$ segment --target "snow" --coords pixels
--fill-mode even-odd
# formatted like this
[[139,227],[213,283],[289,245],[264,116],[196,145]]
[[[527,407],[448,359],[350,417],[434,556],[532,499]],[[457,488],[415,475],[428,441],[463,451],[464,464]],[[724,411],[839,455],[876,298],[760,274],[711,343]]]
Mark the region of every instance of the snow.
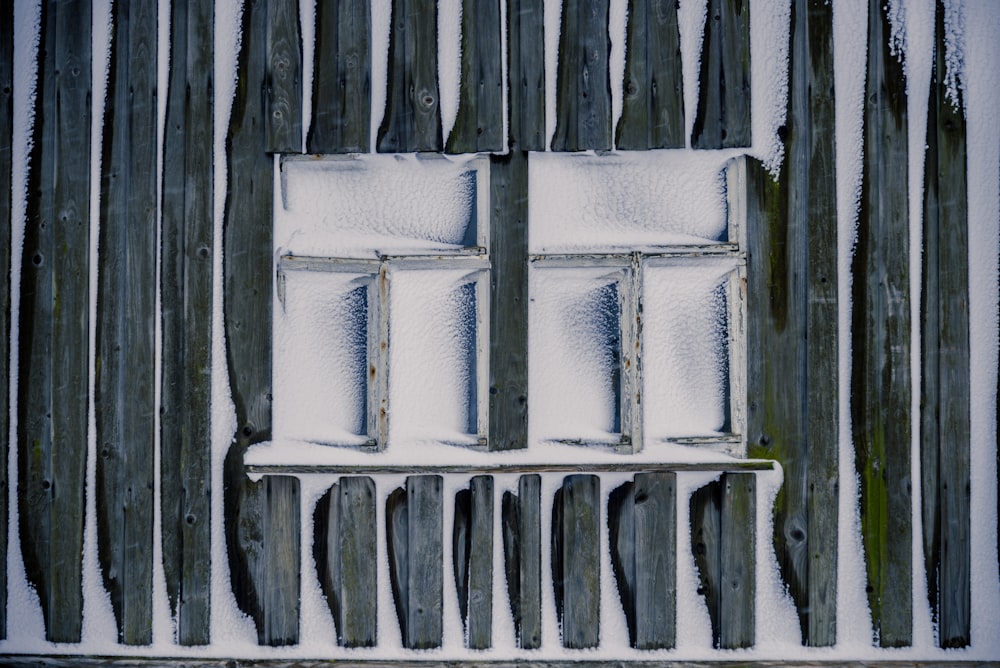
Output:
[[[677,648],[643,653],[630,649],[610,563],[606,531],[601,534],[601,648],[574,652],[561,648],[550,569],[542,567],[543,646],[535,652],[517,650],[504,577],[500,507],[503,492],[517,492],[517,474],[494,475],[494,648],[484,651],[465,650],[451,570],[451,540],[455,493],[469,483],[465,474],[444,475],[444,646],[419,653],[403,649],[389,585],[384,502],[406,475],[375,475],[378,555],[379,648],[341,649],[312,564],[313,508],[338,475],[302,475],[302,643],[286,648],[258,648],[253,623],[237,609],[230,587],[222,518],[222,464],[236,425],[228,383],[222,313],[222,223],[226,180],[225,145],[239,45],[240,3],[216,3],[215,201],[212,480],[212,644],[199,648],[177,647],[159,559],[155,567],[153,647],[118,646],[112,610],[97,567],[94,494],[88,494],[84,580],[84,642],[75,646],[46,643],[38,598],[25,576],[18,535],[16,486],[10,485],[9,632],[0,652],[191,657],[383,659],[820,660],[994,660],[1000,655],[996,469],[997,291],[1000,202],[1000,75],[992,64],[1000,62],[1000,6],[992,0],[947,0],[948,91],[962,90],[968,115],[972,412],[972,647],[956,651],[937,650],[921,565],[919,486],[913,488],[914,646],[892,651],[874,648],[866,597],[850,416],[850,266],[856,238],[868,1],[833,0],[836,56],[840,442],[838,644],[831,648],[801,648],[797,617],[778,575],[769,509],[783,479],[780,467],[757,473],[757,644],[752,650],[715,651],[691,551],[688,498],[717,473],[677,474]],[[620,289],[624,268],[531,269],[530,449],[499,455],[453,446],[475,443],[476,376],[473,271],[458,264],[454,269],[390,266],[390,445],[383,453],[323,444],[365,441],[365,311],[357,288],[367,288],[371,276],[349,272],[287,272],[284,298],[275,300],[274,441],[250,449],[247,464],[310,464],[365,467],[462,464],[483,467],[561,462],[584,466],[620,463],[623,456],[609,449],[571,446],[552,439],[615,440],[616,400],[608,342],[616,327],[608,296]],[[275,253],[374,259],[386,254],[447,255],[460,262],[461,249],[484,244],[488,185],[478,159],[373,156],[275,161]],[[651,251],[727,241],[722,166],[741,151],[682,151],[531,156],[529,252],[539,254]],[[688,266],[651,264],[643,269],[646,446],[629,463],[732,462],[726,455],[663,441],[674,436],[715,434],[726,425],[724,374],[728,367],[723,284],[734,268],[726,261]],[[751,2],[753,144],[747,151],[775,169],[783,156],[776,130],[785,122],[788,2]],[[910,199],[913,267],[920,261],[923,151],[934,22],[932,0],[892,0],[893,41],[905,58],[909,85]],[[29,146],[38,33],[38,2],[16,2],[12,275],[12,309],[17,313]],[[439,18],[440,103],[445,137],[458,111],[461,1],[441,0]],[[706,0],[679,0],[687,137],[693,124]],[[94,94],[92,179],[98,182],[112,0],[94,2]],[[372,108],[384,109],[390,8],[387,0],[372,2]],[[546,137],[553,136],[560,1],[545,0]],[[610,26],[613,124],[621,113],[627,2],[611,0]],[[314,0],[301,3],[306,122],[310,112]],[[542,476],[542,536],[551,534],[552,498],[563,475]],[[919,273],[912,272],[913,370],[919,378]],[[96,249],[99,205],[96,186],[91,202],[91,253]],[[601,474],[602,496],[630,478],[629,474]],[[17,378],[17,318],[12,323],[11,378]],[[165,92],[167,45],[160,43],[160,90]],[[96,443],[90,437],[88,485],[93,490]],[[16,381],[8,387],[11,415],[16,417]],[[549,564],[551,544],[542,538],[543,564]],[[381,114],[371,118],[373,150]],[[919,410],[919,380],[913,385],[913,409]],[[7,471],[16,472],[17,454],[11,449]],[[89,284],[96,292],[96,262]]]

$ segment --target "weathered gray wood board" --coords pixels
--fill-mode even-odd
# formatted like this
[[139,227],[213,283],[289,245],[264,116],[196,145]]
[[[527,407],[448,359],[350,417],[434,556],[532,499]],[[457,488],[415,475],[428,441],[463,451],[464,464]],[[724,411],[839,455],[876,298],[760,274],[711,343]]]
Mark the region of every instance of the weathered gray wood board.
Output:
[[528,405],[528,153],[513,151],[505,156],[492,156],[490,163],[490,200],[492,208],[490,216],[490,370],[488,447],[491,451],[527,448]]
[[460,611],[464,626],[467,646],[474,649],[487,649],[492,645],[493,519],[493,478],[489,476],[476,476],[470,480],[469,488],[461,490],[456,494],[453,534],[453,564]]
[[152,636],[153,513],[155,412],[154,383],[155,349],[157,222],[157,2],[138,0],[128,3],[116,3],[112,10],[111,62],[104,127],[98,255],[97,360],[95,375],[95,420],[97,437],[96,488],[98,554],[105,586],[109,593],[117,624],[119,641],[128,644],[151,644]]
[[709,0],[703,37],[698,104],[690,144],[697,149],[711,149],[749,147],[751,143],[751,106],[750,13],[749,0]]
[[499,151],[504,150],[502,93],[503,83],[501,70],[502,50],[500,23],[500,0],[463,0],[462,7],[461,63],[461,77],[458,110],[454,126],[449,136],[445,151],[451,153],[465,153]]
[[853,299],[851,411],[857,468],[861,478],[861,523],[867,570],[867,588],[874,626],[874,636],[883,647],[904,646],[911,644],[912,603],[911,599],[912,541],[910,475],[911,411],[908,174],[901,166],[908,164],[906,79],[903,64],[890,48],[890,21],[879,0],[869,1],[867,76],[864,113],[862,190],[853,271]]
[[443,617],[443,478],[437,475],[408,476],[405,489],[396,489],[387,500],[386,514],[391,586],[398,619],[402,633],[404,647],[411,649],[429,649],[441,646]]
[[232,588],[239,607],[254,619],[260,644],[283,645],[298,642],[299,515],[298,479],[270,475],[256,483],[248,481],[242,458],[248,446],[271,438],[272,239],[273,160],[265,151],[265,102],[261,94],[266,74],[268,7],[265,0],[247,0],[242,18],[242,44],[237,67],[237,86],[228,135],[227,169],[229,181],[223,231],[225,307],[224,315],[230,387],[236,411],[237,430],[224,464],[224,516]]
[[562,486],[557,490],[553,503],[552,536],[552,572],[557,614],[561,624],[562,643],[564,647],[576,649],[597,647],[600,639],[600,511],[602,503],[599,478],[594,475],[572,475],[565,478]]
[[18,444],[18,497],[20,540],[27,578],[40,597],[47,641],[80,642],[82,613],[81,581],[87,441],[89,316],[91,76],[91,2],[84,0],[73,2],[43,2],[32,151],[29,160],[27,213],[21,270],[17,436]]
[[300,153],[302,149],[302,50],[299,21],[299,0],[267,0],[267,26],[265,96],[265,147],[268,152],[279,153]]
[[943,3],[936,2],[936,50],[931,82],[925,160],[922,322],[921,472],[924,551],[929,600],[938,626],[938,644],[943,647],[964,647],[970,643],[971,554],[970,549],[970,447],[971,443],[968,250],[969,252],[965,113],[960,88],[951,96],[944,81],[947,68]]
[[518,646],[523,649],[537,649],[541,643],[541,553],[540,476],[536,474],[521,475],[518,482],[518,493],[505,492],[502,500],[501,515],[506,579]]
[[377,536],[374,480],[369,477],[351,476],[342,478],[321,497],[314,512],[314,529],[313,552],[320,584],[336,626],[338,644],[345,647],[374,647],[377,639]]
[[508,62],[508,126],[510,150],[545,151],[545,86],[544,63],[544,16],[542,0],[507,0]]
[[606,150],[611,148],[611,97],[609,72],[610,39],[608,31],[609,0],[565,0],[562,8],[557,80],[556,127],[551,146],[552,151]]
[[316,18],[311,124],[306,147],[310,153],[335,153],[368,152],[370,145],[371,91],[371,0],[321,0],[315,6]]
[[752,473],[724,473],[720,479],[697,490],[691,497],[690,506],[692,548],[700,579],[699,593],[705,596],[711,621],[716,646],[723,649],[753,647],[755,634],[755,560],[751,556],[755,554],[756,480]]
[[628,626],[631,646],[640,649],[658,649],[673,648],[676,636],[676,476],[673,472],[637,473],[635,479],[612,492],[609,502],[608,518],[612,564]]
[[620,150],[639,150],[665,148],[683,148],[685,144],[685,129],[679,25],[677,19],[677,3],[670,0],[630,0],[627,23],[626,62],[622,114],[617,127],[615,145]]
[[435,0],[392,0],[386,109],[378,132],[377,151],[387,153],[441,151],[443,145],[437,72],[437,4]]
[[751,456],[778,459],[784,470],[784,484],[775,502],[774,544],[783,578],[797,607],[804,644],[824,647],[836,642],[836,598],[838,498],[838,402],[837,333],[838,309],[834,75],[832,6],[820,0],[796,0],[791,7],[789,100],[784,134],[786,151],[777,184],[758,161],[747,159],[748,365],[748,444]]
[[171,3],[171,42],[164,139],[160,268],[161,326],[160,468],[161,484],[161,536],[165,581],[177,627],[177,641],[184,645],[202,645],[210,642],[211,542],[211,398],[213,258],[214,233],[213,130],[214,4],[208,0]]
[[[11,294],[10,287],[12,218],[11,213],[13,113],[13,72],[14,10],[13,3],[7,3],[0,10],[0,276],[4,277],[0,293],[0,387],[8,388],[10,377],[10,322]],[[6,568],[8,549],[8,494],[9,474],[7,465],[0,469],[0,640],[7,638],[7,579]],[[9,449],[9,402],[0,402],[0,453],[0,461],[7,462]]]

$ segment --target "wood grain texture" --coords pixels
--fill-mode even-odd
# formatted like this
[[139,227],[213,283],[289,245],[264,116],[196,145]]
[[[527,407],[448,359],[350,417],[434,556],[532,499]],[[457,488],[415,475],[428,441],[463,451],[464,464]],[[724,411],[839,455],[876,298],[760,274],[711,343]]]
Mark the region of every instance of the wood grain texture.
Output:
[[335,622],[338,644],[345,647],[374,647],[377,639],[377,561],[375,485],[373,478],[363,476],[341,477],[319,501],[314,513],[314,529],[313,554],[321,587]]
[[[0,289],[0,387],[10,388],[10,341],[9,336],[11,320],[11,248],[12,218],[11,211],[14,72],[13,73],[14,10],[13,3],[6,3],[0,10],[0,250],[0,276],[5,277],[3,285]],[[6,568],[8,549],[8,497],[9,471],[7,466],[1,466],[0,471],[0,641],[7,637],[7,577]],[[0,461],[8,462],[10,417],[9,402],[0,402],[0,453]]]
[[747,219],[749,352],[749,442],[751,456],[774,458],[781,463],[786,477],[775,503],[775,532],[773,538],[783,577],[796,604],[804,644],[828,647],[836,642],[836,596],[838,465],[838,401],[837,336],[838,308],[833,44],[832,39],[832,7],[820,0],[798,0],[792,4],[790,34],[790,87],[785,129],[786,155],[776,184],[761,163],[748,159]]
[[492,265],[490,275],[490,345],[489,420],[488,448],[493,451],[527,448],[528,403],[528,153],[513,151],[505,156],[492,156],[490,160],[490,256]]
[[[229,183],[223,227],[225,309],[224,314],[229,382],[236,411],[237,430],[224,462],[224,517],[232,589],[239,607],[254,619],[260,644],[285,645],[298,642],[298,589],[288,590],[289,583],[298,577],[299,562],[292,560],[292,546],[279,542],[293,539],[277,521],[292,521],[290,514],[298,488],[296,479],[269,475],[257,483],[248,480],[242,458],[248,446],[271,438],[272,253],[273,159],[265,151],[265,104],[261,92],[265,83],[268,7],[265,0],[247,0],[242,19],[242,40],[237,69],[237,85],[227,140],[227,168]],[[271,549],[280,551],[274,558],[267,555]]]
[[545,84],[544,61],[544,13],[542,0],[507,0],[508,74],[509,147],[511,151],[545,151]]
[[89,389],[89,335],[91,96],[91,1],[83,0],[72,2],[43,2],[32,150],[29,159],[27,212],[21,269],[17,432],[19,533],[26,574],[41,603],[47,641],[80,642],[82,619],[82,566]]
[[183,645],[204,645],[210,641],[211,574],[211,399],[213,259],[214,237],[213,214],[214,4],[208,0],[171,3],[171,42],[164,139],[160,267],[161,329],[160,462],[161,536],[165,581],[177,627],[177,641]]
[[489,476],[476,476],[470,480],[469,488],[461,490],[456,494],[453,533],[453,564],[460,611],[465,632],[466,646],[475,649],[488,649],[492,644],[493,518],[493,478]]
[[610,39],[608,31],[609,0],[565,0],[562,11],[558,64],[556,108],[556,127],[551,146],[552,151],[606,150],[611,148],[611,95],[609,73]]
[[98,554],[105,586],[109,593],[121,643],[142,645],[152,643],[153,515],[155,415],[154,357],[155,351],[157,233],[157,2],[139,0],[115,4],[112,11],[113,26],[101,172],[101,205],[98,248],[97,359],[95,378],[95,420],[97,437],[96,488]]
[[636,474],[635,479],[612,492],[609,502],[609,522],[612,564],[629,631],[631,646],[640,649],[665,649],[674,647],[676,635],[676,475],[670,472]]
[[880,1],[870,0],[868,12],[869,41],[863,136],[863,173],[857,239],[853,268],[853,302],[851,407],[856,466],[861,478],[861,521],[866,560],[868,597],[874,626],[874,638],[883,647],[908,646],[912,639],[912,554],[910,445],[911,441],[911,401],[908,184],[907,171],[899,166],[908,164],[906,79],[903,64],[892,50],[890,21]]
[[302,153],[302,46],[300,33],[298,0],[268,0],[265,90],[265,148],[270,153]]
[[312,118],[307,141],[307,150],[312,153],[335,153],[368,152],[370,148],[371,104],[371,0],[320,0],[316,5],[313,84],[312,99]]
[[714,149],[747,147],[751,146],[751,105],[750,14],[749,0],[709,0],[703,37],[698,105],[692,133],[691,146],[697,149]]
[[616,131],[616,148],[620,150],[640,150],[664,148],[683,148],[685,144],[685,126],[679,28],[676,0],[630,0],[627,23],[625,79],[622,112]]
[[454,126],[445,145],[447,153],[464,153],[502,151],[505,147],[503,133],[503,82],[501,69],[502,51],[500,12],[500,0],[462,0],[461,73],[458,110]]
[[443,629],[443,477],[436,475],[408,476],[405,489],[399,488],[388,497],[386,509],[391,588],[405,647],[409,649],[429,649],[442,646]]
[[926,144],[921,322],[922,361],[921,410],[921,472],[924,552],[929,600],[938,628],[938,642],[941,647],[964,647],[970,644],[971,553],[970,548],[971,517],[970,490],[971,403],[968,258],[969,254],[966,119],[960,88],[951,96],[944,81],[946,74],[945,9],[941,1],[936,3],[936,51],[931,80]]
[[519,476],[517,495],[508,492],[504,493],[501,511],[506,580],[515,629],[517,646],[523,649],[537,649],[541,643],[541,576],[540,477],[537,473]]
[[573,475],[566,477],[553,502],[552,541],[552,568],[557,614],[561,624],[562,645],[567,648],[577,649],[598,647],[600,637],[600,529],[601,501],[599,477],[592,475]]
[[392,0],[386,109],[377,137],[377,151],[385,153],[399,153],[441,151],[443,146],[437,71],[437,4],[435,0]]

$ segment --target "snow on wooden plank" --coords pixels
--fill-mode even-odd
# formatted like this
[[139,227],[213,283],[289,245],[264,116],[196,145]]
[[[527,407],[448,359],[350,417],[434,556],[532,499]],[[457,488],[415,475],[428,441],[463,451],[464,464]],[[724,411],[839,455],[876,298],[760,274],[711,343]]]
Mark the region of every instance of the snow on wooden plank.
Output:
[[[7,3],[0,10],[0,249],[0,276],[11,278],[12,194],[12,160],[14,87],[13,82],[14,10],[13,3]],[[6,567],[8,551],[8,495],[9,473],[7,465],[0,468],[0,641],[7,637],[7,571]],[[10,280],[6,278],[0,292],[0,387],[9,388],[10,374],[10,347],[11,301]],[[0,461],[8,462],[10,417],[9,402],[0,402]]]
[[33,148],[29,160],[27,216],[23,248],[21,278],[17,436],[19,444],[18,497],[20,537],[27,578],[37,592],[43,611],[46,638],[53,642],[80,642],[82,626],[82,559],[88,431],[88,386],[91,160],[91,1],[49,2],[42,4]]
[[544,16],[542,0],[508,0],[507,9],[508,32],[509,138],[511,150],[532,151],[543,151],[545,147],[545,83],[544,60]]
[[864,113],[862,190],[853,270],[852,385],[852,418],[857,466],[861,480],[861,521],[867,571],[867,588],[876,641],[883,647],[908,646],[912,639],[912,544],[910,474],[911,415],[909,229],[907,165],[908,155],[906,77],[901,54],[893,48],[888,10],[880,0],[869,1],[867,76]]
[[502,75],[502,49],[500,17],[500,0],[463,0],[462,6],[461,51],[461,82],[457,117],[445,149],[450,153],[464,153],[498,151],[504,150],[503,124]]
[[556,127],[551,147],[553,151],[607,150],[611,148],[611,93],[609,73],[610,40],[608,32],[609,0],[566,0],[562,9],[558,64],[556,111]]
[[438,475],[419,475],[407,477],[405,489],[399,488],[388,497],[386,511],[391,586],[404,647],[411,649],[428,649],[441,647],[443,632],[443,478]]
[[286,590],[293,578],[289,569],[299,570],[290,545],[267,545],[268,541],[292,540],[291,527],[279,523],[296,521],[294,541],[298,545],[297,515],[292,516],[292,507],[297,508],[298,480],[269,475],[257,483],[248,480],[242,458],[248,446],[271,438],[272,259],[273,159],[265,151],[265,102],[260,94],[267,74],[266,50],[268,11],[266,0],[249,0],[243,9],[242,44],[237,67],[237,86],[229,128],[227,159],[229,185],[223,222],[225,311],[224,316],[230,386],[236,411],[237,429],[224,464],[224,515],[232,589],[239,607],[254,620],[260,644],[283,645],[298,642],[298,590]]
[[128,644],[151,644],[152,638],[154,439],[155,432],[154,361],[156,306],[157,202],[157,2],[141,1],[114,4],[112,16],[111,62],[101,175],[101,213],[98,252],[97,335],[98,362],[95,373],[95,420],[99,455],[96,464],[96,502],[98,525],[98,554],[117,623],[119,641]]
[[392,0],[392,13],[389,42],[387,97],[385,114],[378,132],[377,151],[385,153],[397,153],[441,151],[443,143],[438,81],[437,4],[434,0]]
[[302,47],[300,33],[298,0],[267,0],[267,26],[265,96],[265,147],[268,152],[279,153],[300,153],[302,149]]
[[318,503],[314,513],[314,529],[313,554],[317,567],[319,581],[336,626],[338,644],[345,647],[375,647],[377,632],[377,564],[375,486],[374,480],[366,476],[350,476],[342,478],[330,488]]
[[600,551],[601,515],[600,481],[598,476],[580,474],[565,477],[562,487],[557,490],[553,503],[552,536],[552,570],[557,612],[561,625],[562,646],[573,649],[594,648],[600,644],[600,573],[601,555]]
[[940,0],[936,4],[935,58],[931,78],[925,167],[923,278],[921,313],[922,370],[921,471],[924,552],[929,600],[938,628],[938,644],[942,647],[966,647],[970,642],[971,552],[970,482],[971,410],[969,310],[969,230],[965,110],[960,87],[949,94],[946,82],[945,8]]
[[316,3],[316,29],[312,102],[312,122],[307,142],[307,150],[312,153],[336,153],[367,152],[370,146],[371,92],[371,0],[323,0]]
[[616,148],[620,150],[639,150],[665,148],[683,148],[685,144],[685,127],[679,27],[677,16],[677,3],[664,0],[630,0],[627,23],[626,64],[622,113],[616,132]]
[[750,322],[750,455],[780,460],[785,472],[783,492],[775,502],[775,546],[782,574],[797,607],[804,644],[824,647],[836,642],[836,592],[838,460],[838,373],[836,356],[829,353],[837,347],[837,261],[832,20],[832,7],[822,2],[811,0],[793,3],[790,31],[790,78],[785,157],[777,184],[760,163],[748,160],[748,315]]
[[462,489],[456,494],[453,534],[453,564],[460,612],[465,630],[466,645],[473,649],[487,649],[492,646],[493,512],[493,477],[486,475],[472,477],[468,489]]
[[537,649],[541,643],[541,577],[540,474],[520,475],[517,494],[505,492],[502,500],[501,517],[506,580],[515,630],[517,646],[523,649]]
[[676,475],[671,472],[637,473],[633,482],[629,482],[612,492],[609,503],[609,526],[612,563],[629,631],[631,646],[640,649],[664,649],[674,647],[676,636]]
[[697,149],[712,149],[749,147],[751,143],[751,129],[750,8],[748,0],[709,0],[703,37],[698,105],[692,133],[691,146]]
[[753,647],[755,634],[754,604],[755,594],[754,560],[747,556],[755,554],[756,480],[752,473],[724,473],[720,479],[695,491],[690,500],[692,547],[700,581],[699,593],[705,596],[713,631],[715,646],[722,649]]
[[170,62],[164,140],[162,216],[161,229],[161,341],[162,357],[160,411],[161,538],[166,585],[177,627],[177,641],[183,645],[204,645],[210,641],[211,565],[211,402],[213,255],[214,240],[213,117],[214,5],[208,0],[172,3]]

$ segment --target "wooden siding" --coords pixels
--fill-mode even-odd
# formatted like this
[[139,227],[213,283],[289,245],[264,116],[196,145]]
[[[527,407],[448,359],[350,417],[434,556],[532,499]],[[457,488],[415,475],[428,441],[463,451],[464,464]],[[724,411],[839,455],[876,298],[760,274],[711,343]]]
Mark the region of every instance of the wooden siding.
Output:
[[[8,389],[10,380],[11,279],[11,242],[13,218],[12,213],[12,163],[14,83],[13,61],[14,51],[14,3],[7,3],[0,11],[0,248],[8,250],[0,253],[0,276],[5,277],[3,286],[0,290],[0,387]],[[6,638],[8,589],[6,564],[8,556],[8,535],[9,501],[8,489],[10,479],[7,466],[1,466],[0,471],[0,640]],[[0,462],[8,462],[10,417],[9,402],[0,402]]]
[[749,147],[751,142],[750,70],[750,0],[708,0],[703,38],[699,95],[691,142],[692,148],[711,149]]

